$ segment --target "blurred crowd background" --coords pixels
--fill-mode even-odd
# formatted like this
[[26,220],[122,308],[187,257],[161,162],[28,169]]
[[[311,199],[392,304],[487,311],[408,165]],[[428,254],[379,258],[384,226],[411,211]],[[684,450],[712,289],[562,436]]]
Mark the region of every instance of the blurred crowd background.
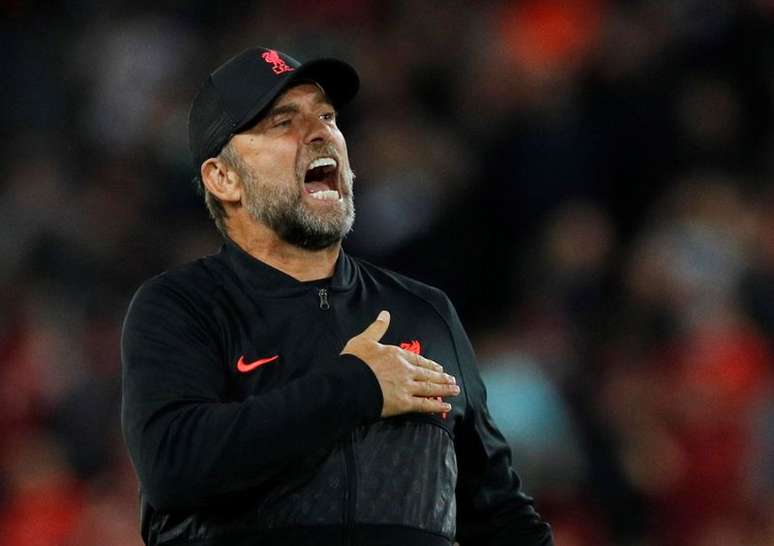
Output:
[[15,546],[138,546],[137,483],[119,433],[120,327],[129,299],[142,280],[184,261],[217,251],[221,243],[193,186],[186,125],[189,102],[209,70],[248,46],[267,44],[303,60],[331,54],[348,60],[361,71],[362,93],[340,116],[356,176],[356,228],[344,245],[350,252],[442,288],[453,298],[477,349],[493,412],[513,448],[515,465],[562,546],[774,546],[774,126],[774,2],[767,0],[590,0],[460,1],[295,0],[245,2],[0,1],[2,72],[0,122],[0,542]]

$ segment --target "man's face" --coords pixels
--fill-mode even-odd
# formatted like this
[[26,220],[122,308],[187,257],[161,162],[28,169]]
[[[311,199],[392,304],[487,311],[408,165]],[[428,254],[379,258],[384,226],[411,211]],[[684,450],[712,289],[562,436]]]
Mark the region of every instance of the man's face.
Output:
[[350,169],[345,141],[336,124],[335,111],[319,87],[313,84],[301,84],[288,90],[277,99],[268,112],[254,127],[233,137],[231,144],[239,158],[234,166],[244,183],[243,204],[253,219],[266,225],[278,234],[284,241],[303,248],[315,250],[326,248],[340,241],[351,229],[354,219],[352,192],[353,175]]

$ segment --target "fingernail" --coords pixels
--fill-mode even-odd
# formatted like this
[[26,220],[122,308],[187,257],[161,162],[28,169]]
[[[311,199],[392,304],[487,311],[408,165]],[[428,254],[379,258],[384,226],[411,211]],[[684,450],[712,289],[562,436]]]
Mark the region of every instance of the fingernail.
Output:
[[389,312],[385,310],[380,311],[380,312],[377,317],[377,320],[385,321],[388,320],[389,314]]
[[449,411],[451,410],[451,404],[445,403],[443,406],[444,410],[448,412]]
[[460,387],[456,385],[453,385],[452,390],[455,394],[459,394],[460,392]]
[[448,382],[453,384],[456,383],[456,378],[453,376],[449,374],[444,374],[446,379]]

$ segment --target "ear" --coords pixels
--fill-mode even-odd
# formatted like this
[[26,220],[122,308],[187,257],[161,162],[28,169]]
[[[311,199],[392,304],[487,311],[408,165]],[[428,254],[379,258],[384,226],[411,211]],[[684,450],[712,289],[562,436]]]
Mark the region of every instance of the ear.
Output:
[[235,203],[241,201],[241,192],[242,182],[237,172],[230,168],[225,162],[218,158],[210,158],[201,165],[201,175],[202,181],[206,189],[222,202],[227,203]]

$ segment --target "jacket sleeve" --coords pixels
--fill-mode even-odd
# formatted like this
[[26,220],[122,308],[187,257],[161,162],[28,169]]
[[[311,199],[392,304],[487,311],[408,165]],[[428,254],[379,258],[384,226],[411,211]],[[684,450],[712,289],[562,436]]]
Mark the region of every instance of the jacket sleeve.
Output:
[[458,354],[468,402],[462,426],[457,429],[455,440],[459,470],[457,491],[458,509],[458,526],[457,539],[461,546],[477,545],[496,546],[554,546],[550,527],[533,508],[533,499],[522,492],[519,478],[512,468],[510,449],[490,416],[486,401],[486,391],[475,362],[475,356],[470,342],[452,305],[448,303],[453,338]]
[[340,366],[324,366],[327,371],[310,373],[280,388],[236,402],[225,401],[226,375],[219,336],[213,326],[214,321],[171,285],[163,282],[163,276],[151,280],[141,287],[129,307],[122,334],[122,429],[145,496],[153,507],[163,511],[186,510],[208,505],[221,495],[239,492],[266,482],[288,465],[331,447],[334,441],[364,421],[377,418],[381,412],[382,396],[378,382],[369,367],[353,356],[331,356],[340,360]]

